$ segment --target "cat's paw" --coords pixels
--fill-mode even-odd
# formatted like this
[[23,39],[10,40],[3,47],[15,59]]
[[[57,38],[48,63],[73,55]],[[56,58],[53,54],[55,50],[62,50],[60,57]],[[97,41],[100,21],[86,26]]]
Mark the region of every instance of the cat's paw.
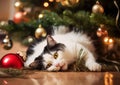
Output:
[[60,66],[61,70],[67,70],[68,69],[68,65],[63,59],[60,63]]
[[56,72],[60,70],[60,67],[51,66],[51,67],[46,70],[51,72],[53,71],[57,71]]
[[91,71],[101,71],[101,67],[102,69],[101,65],[96,62],[92,62],[90,63],[86,63],[86,67]]
[[65,63],[61,68],[61,70],[67,70],[68,69],[68,65]]

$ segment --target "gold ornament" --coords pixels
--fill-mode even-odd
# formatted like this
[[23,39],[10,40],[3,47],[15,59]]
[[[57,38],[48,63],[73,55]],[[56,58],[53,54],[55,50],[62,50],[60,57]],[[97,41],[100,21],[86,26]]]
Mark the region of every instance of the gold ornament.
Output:
[[108,36],[108,33],[105,26],[102,24],[101,24],[96,33],[98,37],[104,37]]
[[114,43],[112,42],[114,42],[112,38],[108,37],[104,37],[104,39],[103,39],[105,44],[109,44],[107,45],[112,44]]
[[28,43],[32,43],[34,41],[34,37],[30,36],[29,35],[27,39]]
[[73,6],[79,2],[79,0],[60,0],[60,3],[64,6],[69,6],[67,7]]
[[8,50],[12,48],[12,40],[10,39],[9,38],[7,34],[3,40],[4,49]]
[[0,29],[0,42],[4,39],[7,33],[5,30]]
[[97,0],[96,3],[92,8],[92,12],[95,13],[102,13],[100,14],[104,13],[104,9],[102,5],[100,5],[100,4]]
[[38,39],[42,37],[46,37],[47,34],[44,28],[40,25],[39,26],[36,30],[35,33],[35,37]]
[[111,50],[114,46],[114,40],[112,38],[108,37],[104,37],[103,39],[104,43],[107,47],[107,50]]

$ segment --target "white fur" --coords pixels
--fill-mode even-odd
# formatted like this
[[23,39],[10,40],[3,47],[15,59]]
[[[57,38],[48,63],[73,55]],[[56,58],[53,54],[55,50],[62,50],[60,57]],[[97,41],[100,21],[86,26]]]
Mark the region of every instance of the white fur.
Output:
[[[79,56],[79,52],[81,48],[82,49],[87,53],[84,59],[85,59],[85,65],[89,70],[94,71],[100,71],[101,69],[101,65],[96,62],[95,54],[95,50],[91,40],[90,39],[86,34],[81,33],[69,32],[70,33],[62,34],[56,34],[52,36],[54,40],[58,43],[63,43],[66,47],[64,51],[65,52],[58,51],[59,57],[56,59],[52,58],[52,56],[48,54],[45,54],[43,57],[45,61],[45,67],[47,63],[50,62],[52,63],[52,66],[46,70],[50,71],[59,71],[60,69],[65,70],[67,70],[68,65],[72,63],[77,60]],[[33,55],[28,56],[28,58],[26,62],[25,61],[25,66],[28,67],[30,63],[32,63],[36,57],[40,55],[43,50],[44,46],[46,46],[47,42],[45,39],[44,41],[39,43],[35,45],[33,49],[35,52],[34,51]],[[82,55],[81,58],[83,57]],[[59,67],[58,65],[59,63]]]
[[44,48],[44,47],[47,43],[46,39],[45,41],[41,42],[36,44],[33,49],[34,51],[35,52],[31,55],[27,56],[27,59],[25,63],[24,64],[25,67],[29,67],[29,65],[33,62],[35,58],[39,56],[42,52]]

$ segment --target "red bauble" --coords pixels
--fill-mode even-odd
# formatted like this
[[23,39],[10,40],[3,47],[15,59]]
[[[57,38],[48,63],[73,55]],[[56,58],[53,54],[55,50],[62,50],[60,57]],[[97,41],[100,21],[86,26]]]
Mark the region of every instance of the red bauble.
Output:
[[26,17],[26,15],[28,13],[24,12],[16,12],[14,16],[13,21],[17,24],[21,23],[22,22],[26,22],[30,20]]
[[15,13],[13,21],[16,23],[19,23],[23,21],[23,12],[18,12],[16,13]]
[[24,66],[23,61],[20,55],[19,57],[19,54],[10,53],[8,53],[10,54],[6,54],[5,57],[4,55],[0,61],[0,67],[7,68],[13,68],[20,69]]

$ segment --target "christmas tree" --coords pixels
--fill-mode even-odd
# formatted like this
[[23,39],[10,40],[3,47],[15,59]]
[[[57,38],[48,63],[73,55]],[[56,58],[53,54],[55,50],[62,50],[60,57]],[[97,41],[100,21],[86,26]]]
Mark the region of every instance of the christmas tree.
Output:
[[[120,65],[119,61],[120,57],[119,49],[120,45],[120,34],[119,36],[120,30],[120,26],[119,13],[119,9],[120,3],[118,6],[119,0],[110,0],[109,3],[103,0],[95,1],[97,0],[17,0],[14,5],[15,5],[16,12],[14,16],[13,20],[8,20],[8,22],[0,25],[0,27],[2,35],[7,35],[7,39],[9,40],[9,37],[14,40],[17,40],[25,45],[28,45],[35,40],[46,37],[47,34],[51,34],[53,26],[61,26],[61,25],[69,27],[76,31],[82,31],[86,33],[91,37],[92,37],[95,42],[96,50],[97,48],[97,53],[101,56],[102,56],[99,61],[102,62],[100,61],[107,63],[112,63],[115,67]],[[3,33],[3,30],[5,30],[5,33]],[[39,33],[39,29],[41,30]],[[11,44],[13,43],[8,43]]]

